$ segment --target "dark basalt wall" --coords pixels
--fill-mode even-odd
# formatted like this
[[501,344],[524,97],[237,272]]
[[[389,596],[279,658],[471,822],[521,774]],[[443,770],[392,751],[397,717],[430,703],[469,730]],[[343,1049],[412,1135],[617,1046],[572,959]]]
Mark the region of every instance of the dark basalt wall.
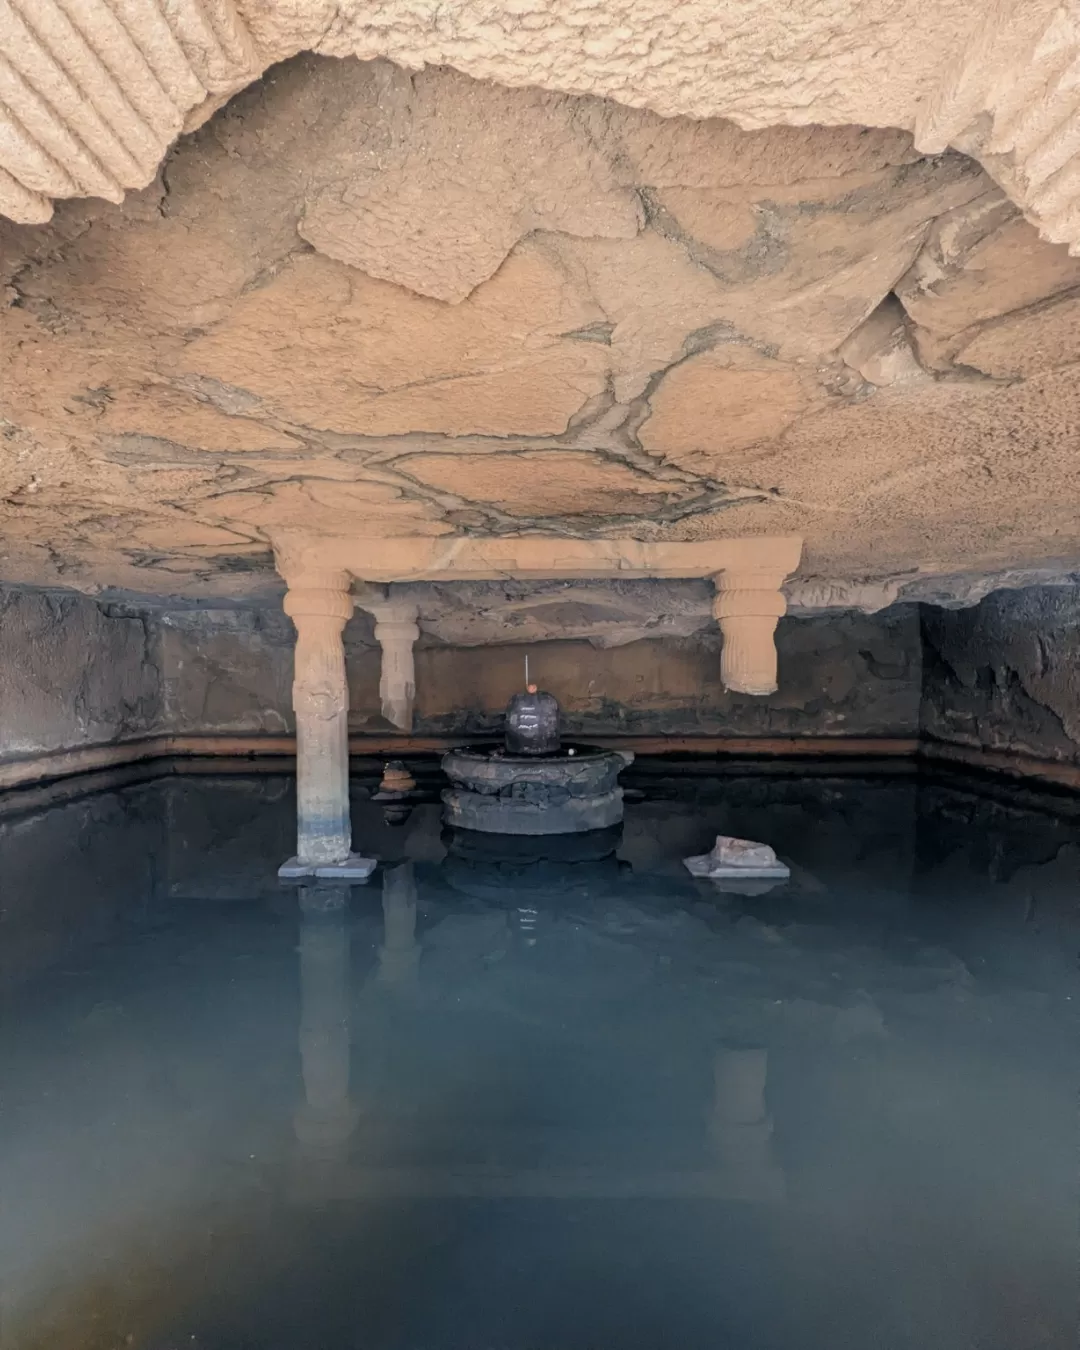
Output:
[[[850,612],[781,620],[778,632],[781,689],[768,699],[726,693],[719,684],[720,634],[707,629],[690,637],[642,640],[614,648],[598,648],[583,640],[534,642],[528,646],[458,647],[423,638],[417,649],[416,733],[469,737],[497,729],[509,696],[521,688],[526,651],[536,679],[560,698],[571,734],[786,736],[914,736],[918,727],[921,678],[917,609],[900,606],[874,616]],[[278,735],[291,733],[292,625],[279,609],[148,609],[102,604],[80,594],[0,590],[4,630],[0,659],[0,761],[159,734]],[[357,733],[391,731],[379,712],[379,655],[368,615],[359,612],[345,630],[353,728]]]
[[[720,686],[720,635],[706,630],[689,638],[639,641],[620,648],[596,649],[586,642],[547,642],[529,647],[531,676],[560,699],[568,732],[579,735],[871,736],[910,737],[917,734],[920,678],[918,619],[916,608],[899,606],[878,615],[842,613],[782,620],[778,628],[779,690],[765,698],[729,693]],[[480,733],[498,728],[507,699],[522,685],[524,648],[511,646],[481,650],[433,646],[417,654],[418,725],[435,733]]]
[[[646,640],[600,649],[583,640],[535,642],[527,646],[459,647],[422,640],[416,651],[417,690],[416,733],[477,736],[499,729],[508,698],[522,688],[526,651],[533,679],[559,698],[571,734],[786,736],[811,735],[911,737],[917,734],[921,683],[918,614],[915,606],[897,606],[876,616],[847,612],[781,620],[778,631],[780,689],[767,699],[726,693],[720,685],[720,635],[706,630],[687,638]],[[292,627],[278,611],[192,611],[162,617],[166,718],[169,730],[181,733],[281,732],[291,730]],[[356,732],[391,730],[379,713],[379,655],[367,616],[359,613],[345,629],[352,726]]]
[[995,592],[971,609],[950,610],[922,607],[923,664],[922,733],[939,741],[1080,764],[1080,589],[1062,586]]
[[161,723],[163,710],[160,648],[156,619],[103,605],[80,593],[31,591],[0,586],[0,760],[125,740],[153,733]]
[[[766,699],[726,693],[719,684],[721,637],[711,626],[687,637],[640,640],[608,649],[576,639],[464,648],[425,637],[417,646],[416,732],[468,738],[497,730],[508,697],[521,688],[526,650],[534,679],[561,699],[568,731],[575,735],[782,737],[923,737],[940,742],[1080,765],[1080,590],[1070,586],[996,592],[966,611],[899,605],[871,616],[852,611],[782,619],[778,629],[780,690]],[[81,594],[0,588],[0,762],[156,735],[279,735],[291,733],[292,625],[278,608],[152,609],[101,603]],[[359,612],[345,629],[353,731],[386,734],[378,703],[379,656],[368,615]]]

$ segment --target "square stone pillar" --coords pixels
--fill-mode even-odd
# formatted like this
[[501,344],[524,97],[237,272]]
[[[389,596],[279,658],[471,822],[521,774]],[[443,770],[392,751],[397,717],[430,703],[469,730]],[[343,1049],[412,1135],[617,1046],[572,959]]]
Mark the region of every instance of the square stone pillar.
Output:
[[777,690],[777,658],[775,632],[778,620],[786,611],[786,600],[781,590],[788,571],[748,569],[723,571],[713,577],[716,593],[712,609],[722,631],[721,680],[726,689],[762,697]]
[[278,870],[281,878],[294,879],[312,875],[364,880],[374,870],[375,862],[352,853],[348,761],[348,693],[342,632],[353,609],[350,574],[342,571],[320,571],[291,575],[284,605],[297,630],[294,658],[293,706],[296,720],[297,758],[297,854]]

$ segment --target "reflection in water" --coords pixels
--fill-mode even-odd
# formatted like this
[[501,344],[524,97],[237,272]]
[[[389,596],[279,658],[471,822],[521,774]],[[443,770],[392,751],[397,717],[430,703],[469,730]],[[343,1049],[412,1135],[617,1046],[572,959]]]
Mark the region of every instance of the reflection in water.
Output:
[[[449,827],[443,832],[447,851],[442,870],[453,889],[482,900],[504,901],[511,895],[528,896],[537,902],[595,898],[609,892],[617,885],[621,870],[616,853],[622,838],[622,823],[599,830],[547,836],[504,835]],[[536,914],[535,905],[524,905],[524,912]]]
[[713,1095],[709,1126],[712,1145],[720,1163],[738,1177],[750,1197],[781,1199],[784,1192],[783,1175],[772,1154],[772,1122],[765,1103],[769,1051],[764,1047],[718,1049],[713,1063]]
[[355,1128],[357,1112],[349,1097],[350,1059],[350,942],[347,921],[350,886],[330,883],[299,886],[300,929],[299,954],[300,1007],[299,1048],[305,1099],[293,1117],[298,1142],[317,1153],[335,1150],[344,1143]]
[[420,947],[416,939],[417,893],[414,865],[411,861],[384,868],[382,880],[382,900],[384,931],[383,940],[379,950],[379,979],[384,985],[403,986],[417,981],[420,956]]
[[[0,1350],[231,1350],[364,1345],[365,1350],[736,1346],[750,1350],[1050,1350],[1073,1345],[1074,1207],[1072,1200],[1080,828],[1056,803],[1020,804],[930,783],[789,779],[643,776],[622,832],[530,841],[441,831],[437,804],[418,800],[404,828],[387,824],[378,802],[356,801],[356,834],[384,863],[369,885],[280,888],[273,875],[292,803],[276,779],[164,780],[1,820],[0,1065]],[[761,894],[720,893],[685,876],[679,860],[722,832],[776,839],[795,865],[792,884]]]

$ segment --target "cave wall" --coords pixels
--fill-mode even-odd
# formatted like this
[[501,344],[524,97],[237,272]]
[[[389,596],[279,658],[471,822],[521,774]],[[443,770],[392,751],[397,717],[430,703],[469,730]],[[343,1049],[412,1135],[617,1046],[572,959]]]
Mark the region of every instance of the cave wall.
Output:
[[218,733],[291,734],[294,728],[291,704],[293,625],[286,615],[278,609],[196,609],[161,612],[159,619],[163,668],[163,730],[172,734]]
[[[724,692],[720,684],[720,636],[712,631],[600,649],[581,639],[467,648],[422,640],[416,651],[417,689],[416,734],[477,735],[497,730],[508,698],[523,685],[524,654],[529,653],[532,677],[560,698],[570,732],[578,734],[665,734],[914,736],[917,732],[921,683],[918,614],[915,606],[898,606],[875,616],[851,612],[781,620],[778,632],[781,690],[767,700]],[[292,627],[280,612],[201,609],[167,613],[162,620],[166,723],[174,733],[279,733],[291,730]],[[378,696],[380,657],[368,615],[359,612],[347,626],[345,636],[350,692],[350,723],[356,732],[392,730],[380,715]]]
[[[778,631],[781,689],[767,700],[726,693],[719,684],[720,635],[712,630],[600,649],[581,639],[467,648],[423,638],[417,649],[416,734],[479,735],[497,730],[508,697],[521,687],[525,652],[529,653],[534,677],[561,699],[570,731],[577,735],[914,736],[918,728],[921,681],[918,612],[915,606],[896,606],[875,616],[849,612],[781,620]],[[0,761],[157,735],[290,735],[293,625],[279,609],[206,607],[169,610],[104,604],[76,593],[2,590],[0,596],[4,639],[0,661]],[[352,727],[356,733],[392,731],[379,712],[379,655],[369,614],[358,612],[345,629]]]
[[[423,638],[417,649],[416,734],[473,736],[493,732],[509,695],[521,686],[525,651],[535,679],[560,697],[572,735],[646,735],[924,737],[936,742],[1080,765],[1080,587],[1055,586],[993,593],[974,608],[953,610],[898,604],[873,616],[849,611],[782,619],[778,631],[781,690],[767,699],[726,693],[719,685],[720,637],[710,627],[687,636],[641,640],[606,649],[573,639],[467,648]],[[103,603],[78,593],[0,588],[0,762],[157,735],[279,735],[291,733],[292,625],[276,608],[145,608]],[[360,611],[345,628],[353,730],[358,733],[388,733],[378,707],[379,656],[369,616]]]
[[993,592],[972,609],[950,610],[922,607],[923,681],[920,730],[924,736],[948,743],[1080,764],[1080,587],[1048,586]]
[[156,731],[162,716],[161,662],[157,623],[151,617],[105,605],[79,593],[32,591],[0,586],[0,762],[34,755],[135,738]]
[[828,735],[907,737],[917,735],[920,677],[918,618],[915,608],[900,606],[873,617],[852,612],[782,620],[777,632],[781,689],[767,699],[726,692],[720,684],[720,635],[708,630],[685,638],[640,641],[600,650],[581,640],[479,649],[434,646],[417,652],[418,726],[435,733],[495,731],[508,698],[522,686],[525,650],[529,651],[531,676],[561,700],[568,730],[579,735],[626,734],[649,735],[813,736]]

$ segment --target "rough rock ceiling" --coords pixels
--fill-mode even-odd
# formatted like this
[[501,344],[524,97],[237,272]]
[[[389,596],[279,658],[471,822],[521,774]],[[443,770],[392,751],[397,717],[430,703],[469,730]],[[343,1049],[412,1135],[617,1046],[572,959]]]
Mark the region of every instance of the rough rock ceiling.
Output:
[[805,573],[844,582],[1075,565],[1080,479],[1080,260],[1043,238],[973,159],[952,151],[926,158],[902,130],[810,126],[741,131],[730,122],[661,117],[609,101],[480,83],[447,69],[410,75],[388,63],[302,57],[272,70],[175,147],[152,186],[119,204],[63,202],[49,225],[0,225],[4,286],[0,479],[0,574],[7,579],[188,594],[241,594],[267,585],[273,530],[293,526],[372,535],[526,532],[692,539],[763,533],[803,533]]
[[729,118],[745,129],[782,124],[860,124],[908,129],[924,154],[955,147],[977,157],[1052,242],[1080,242],[1080,5],[1071,0],[814,0],[685,0],[677,5],[651,0],[454,0],[419,5],[410,0],[7,0],[0,10],[0,211],[26,223],[47,220],[50,198],[93,195],[119,201],[126,188],[146,186],[176,133],[193,128],[271,65],[307,49],[339,57],[389,58],[408,70],[443,65],[503,85],[600,96],[667,115]]

